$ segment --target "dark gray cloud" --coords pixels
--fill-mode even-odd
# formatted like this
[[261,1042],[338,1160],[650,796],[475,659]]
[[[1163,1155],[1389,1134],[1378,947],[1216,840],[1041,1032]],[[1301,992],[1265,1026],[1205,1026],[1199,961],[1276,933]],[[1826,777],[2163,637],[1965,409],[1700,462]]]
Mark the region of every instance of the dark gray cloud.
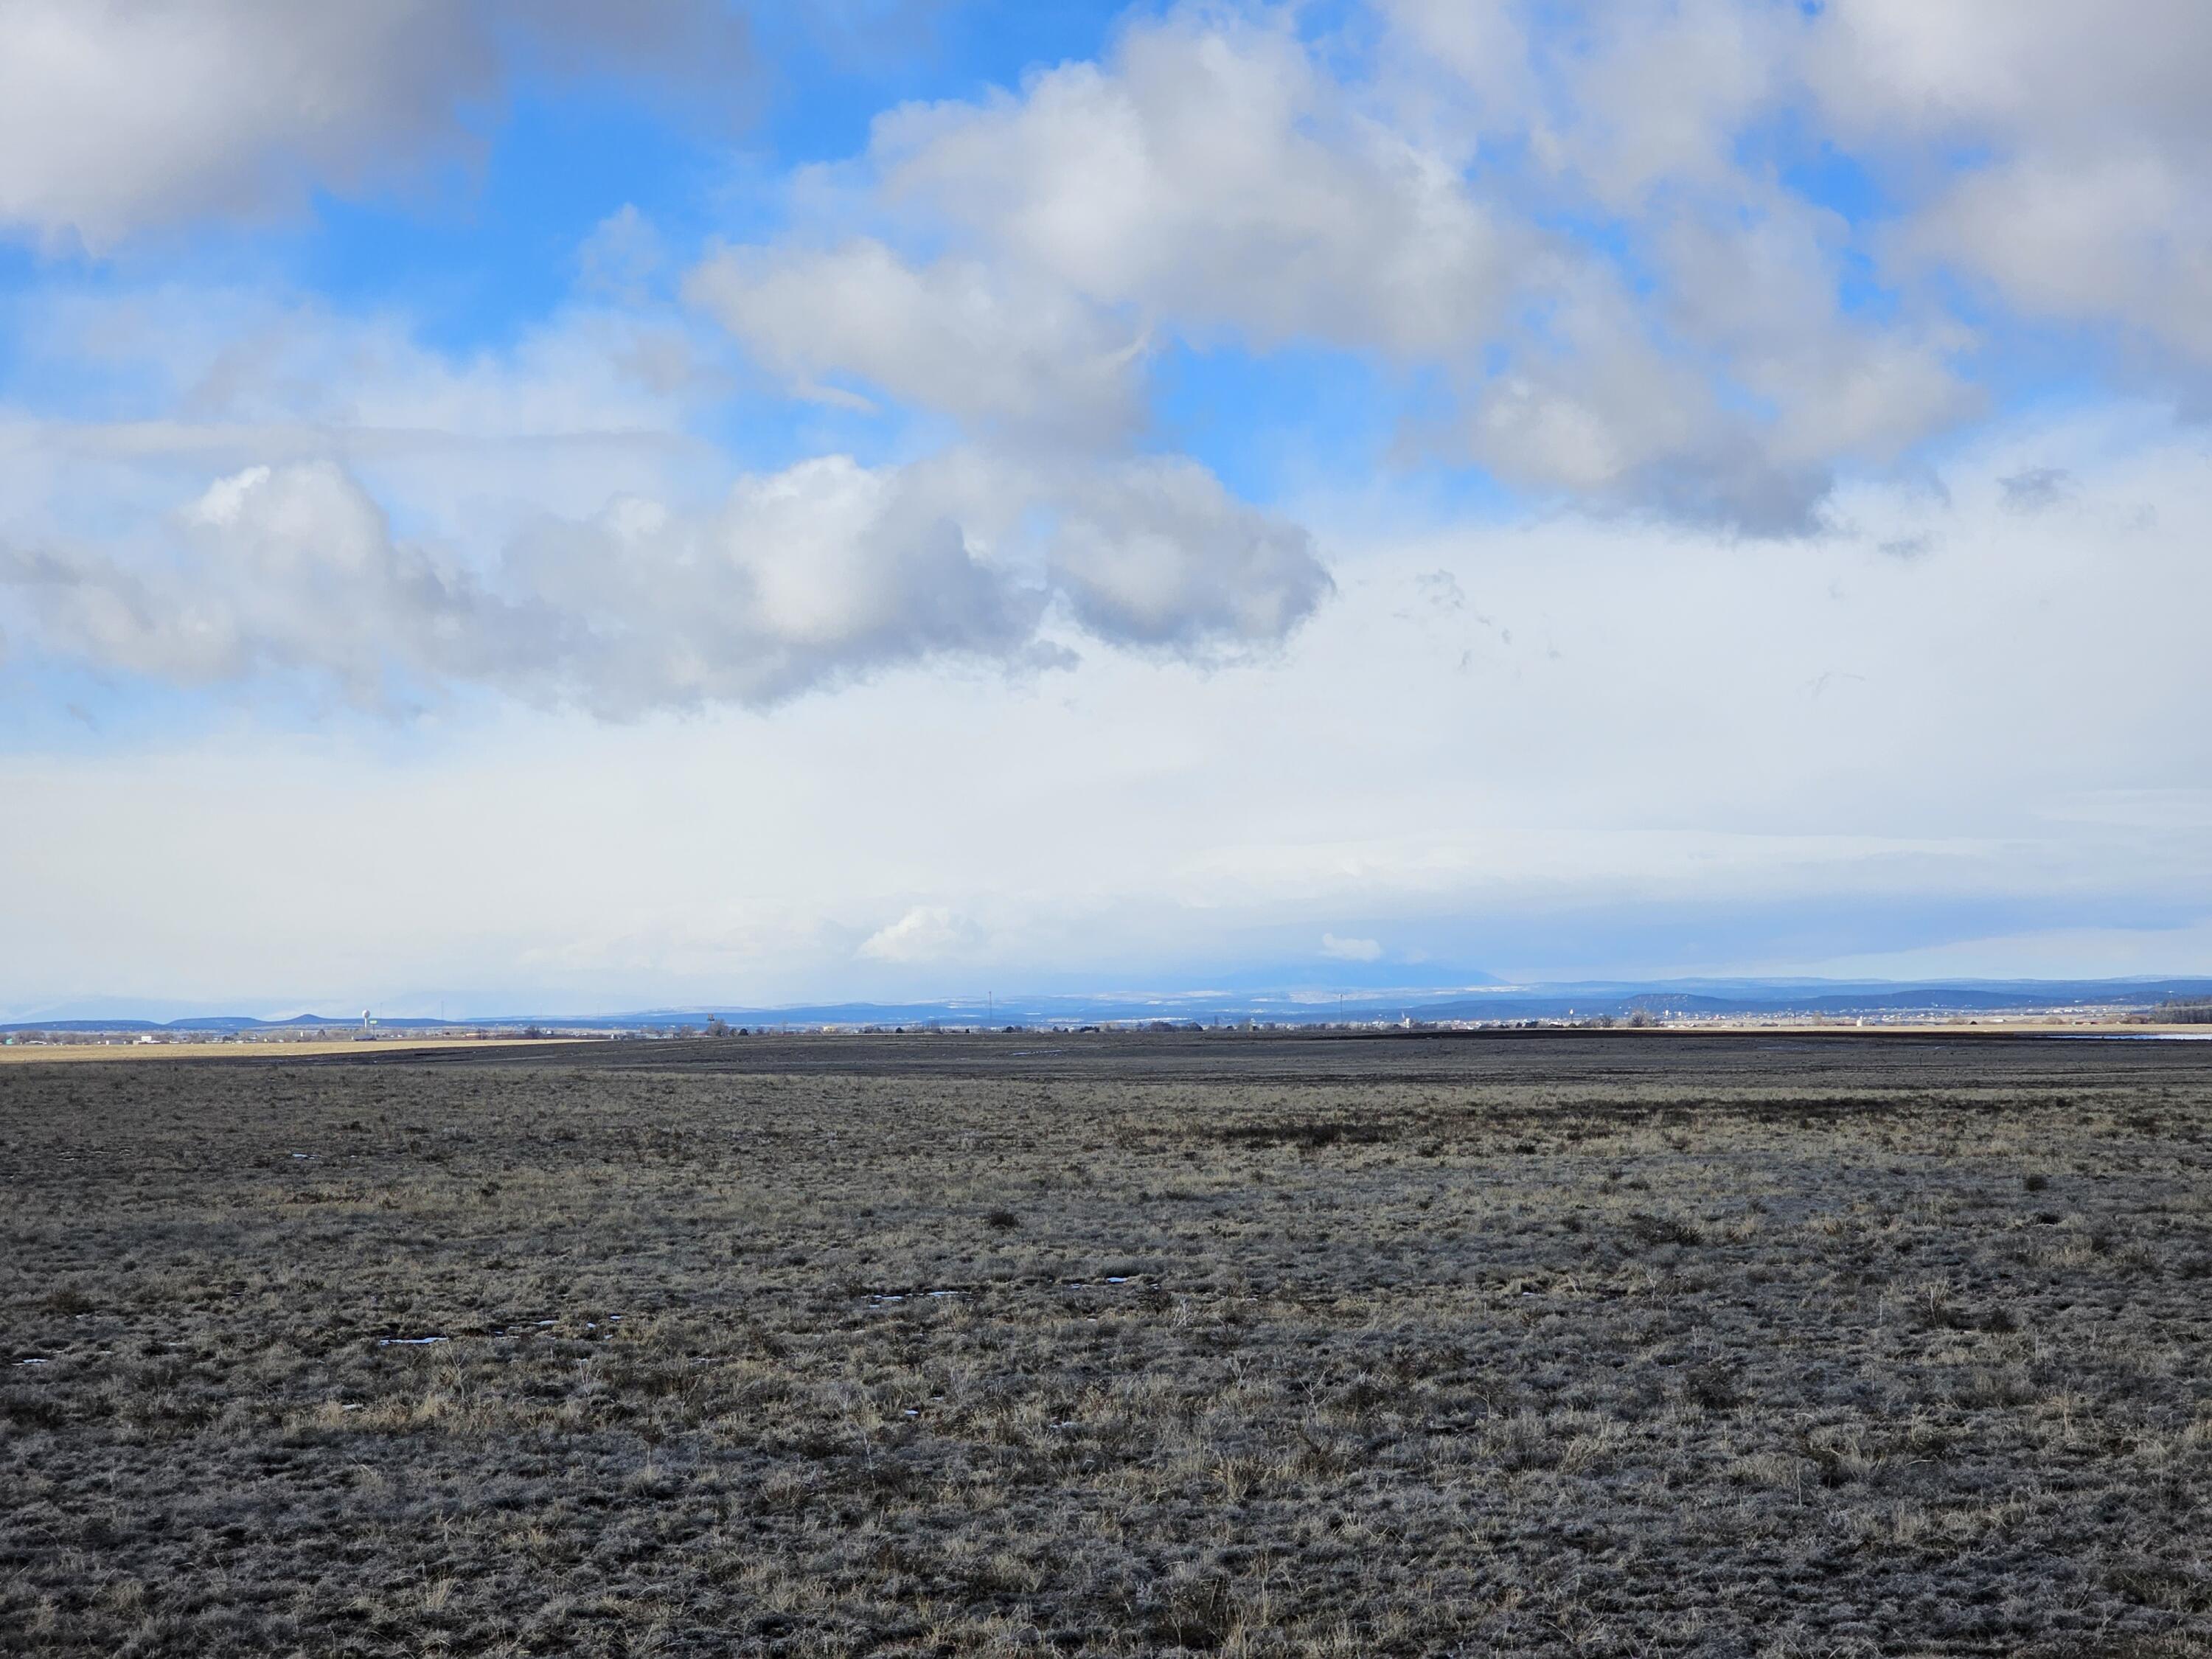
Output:
[[2076,487],[2072,474],[2062,468],[2040,465],[1997,479],[2003,505],[2009,511],[2021,514],[2044,512],[2069,498]]
[[1114,642],[1195,657],[1274,646],[1288,636],[1334,589],[1304,529],[1233,500],[1210,473],[1187,460],[1133,463],[1090,479],[1073,491],[1051,553],[1051,575],[1085,629]]
[[108,249],[142,231],[185,224],[208,215],[254,217],[300,207],[316,187],[343,191],[405,178],[429,161],[476,153],[468,113],[502,97],[518,70],[616,78],[643,84],[664,106],[672,100],[718,118],[749,105],[751,57],[743,16],[720,0],[450,0],[296,5],[290,0],[191,0],[191,3],[82,3],[80,0],[12,0],[0,9],[0,223],[42,242]]

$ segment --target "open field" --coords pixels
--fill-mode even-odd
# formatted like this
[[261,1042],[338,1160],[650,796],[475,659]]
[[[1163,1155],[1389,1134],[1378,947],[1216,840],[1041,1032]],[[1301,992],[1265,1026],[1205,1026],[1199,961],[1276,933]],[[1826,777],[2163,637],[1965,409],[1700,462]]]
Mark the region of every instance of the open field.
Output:
[[800,1039],[246,1057],[164,1066],[8,1066],[0,1086],[0,1651],[53,1653],[1483,1654],[2212,1654],[2212,1046],[2028,1038],[1612,1033],[1346,1039],[1229,1036]]
[[[0,1046],[0,1065],[70,1063],[88,1060],[304,1059],[343,1054],[362,1057],[372,1046],[377,1055],[396,1051],[527,1048],[538,1052],[556,1046],[607,1041],[597,1036],[524,1037],[503,1036],[492,1037],[378,1037],[371,1044],[355,1038],[302,1040],[258,1038],[243,1042],[133,1041],[55,1042]],[[1987,1035],[2014,1031],[2085,1039],[2094,1036],[2212,1042],[2212,1030],[2205,1027],[2132,1021],[2037,1021],[2008,1019],[1867,1029],[1837,1021],[1815,1024],[1715,1021],[1645,1028],[1654,1034],[1709,1036],[1731,1031],[1796,1036]],[[1391,1035],[1387,1031],[1341,1031],[1316,1027],[1306,1032],[1271,1032],[1271,1037]],[[1031,1034],[1035,1042],[1063,1042],[1068,1034]]]

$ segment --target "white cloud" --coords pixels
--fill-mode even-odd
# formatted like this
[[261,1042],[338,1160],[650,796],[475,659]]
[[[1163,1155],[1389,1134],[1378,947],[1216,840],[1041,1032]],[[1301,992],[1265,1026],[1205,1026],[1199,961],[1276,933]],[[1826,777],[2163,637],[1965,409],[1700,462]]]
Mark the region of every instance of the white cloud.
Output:
[[404,179],[428,160],[470,154],[474,146],[463,112],[496,96],[517,68],[643,76],[658,86],[717,84],[724,99],[747,58],[739,21],[710,0],[649,0],[614,9],[570,0],[526,4],[523,0],[377,0],[376,3],[296,6],[287,0],[197,0],[183,6],[137,0],[15,0],[0,10],[0,222],[52,244],[72,240],[101,251],[143,229],[184,225],[205,214],[258,216],[300,205],[315,185],[348,191]]
[[423,549],[394,542],[381,509],[340,469],[326,462],[255,467],[217,482],[178,514],[179,560],[134,568],[98,551],[0,550],[0,585],[23,594],[45,648],[110,668],[189,685],[243,679],[261,672],[307,669],[331,678],[355,701],[372,706],[387,700],[393,668],[466,669],[495,641],[507,617],[457,571],[442,566]]
[[[2185,60],[2209,38],[2199,10],[2158,6],[2166,46],[2042,7],[1846,0],[1810,12],[1730,0],[1558,9],[1389,0],[1379,35],[1307,36],[1297,9],[1225,3],[1133,15],[1098,60],[1039,70],[1014,89],[885,112],[860,156],[793,184],[789,234],[693,260],[678,313],[659,232],[628,209],[603,223],[579,257],[585,295],[500,350],[434,352],[397,315],[349,317],[258,294],[125,290],[23,302],[21,361],[54,381],[80,371],[112,419],[14,415],[0,423],[0,528],[16,650],[199,684],[311,672],[365,703],[465,685],[619,714],[726,702],[757,708],[900,665],[951,659],[1024,672],[1081,632],[1146,654],[1216,665],[1277,647],[1338,587],[1305,526],[1232,494],[1155,428],[1158,367],[1171,353],[1323,349],[1359,355],[1422,388],[1407,451],[1475,464],[1528,498],[1765,534],[1831,529],[1863,480],[1915,466],[1982,405],[1965,368],[1993,336],[1954,316],[1937,267],[1999,289],[2021,314],[2084,319],[2173,348],[2151,373],[2188,382],[2212,237],[2193,187],[2212,136]],[[267,210],[304,185],[382,179],[453,143],[453,110],[531,67],[725,77],[735,49],[726,9],[676,0],[639,9],[486,1],[309,11],[246,0],[185,9],[22,3],[1,21],[0,205],[19,227],[104,246],[167,216]],[[837,408],[806,433],[812,459],[750,471],[705,439],[733,410],[725,334],[788,391]],[[1899,204],[1880,235],[1820,205],[1790,179],[1772,130],[1796,121],[1863,161]],[[222,477],[252,478],[233,521],[165,516]],[[1887,540],[1925,553],[1943,538],[1923,525]],[[1846,303],[1872,272],[1892,289]]]
[[[835,454],[739,478],[717,506],[693,509],[628,495],[583,516],[537,515],[481,559],[434,538],[402,535],[356,475],[327,458],[256,465],[212,482],[144,544],[106,546],[70,536],[0,538],[0,596],[14,595],[18,647],[51,659],[191,685],[246,684],[271,675],[328,682],[357,706],[394,710],[471,685],[614,717],[725,703],[759,708],[906,665],[955,659],[1017,673],[1066,663],[1069,653],[1040,632],[1056,593],[1089,635],[1109,643],[1202,659],[1275,644],[1306,619],[1330,584],[1301,531],[1233,502],[1212,477],[1190,463],[1127,465],[1066,479],[984,452],[962,450],[905,465],[871,468]],[[1022,522],[1052,501],[1067,500],[1048,562],[1024,540]]]
[[[1897,963],[1899,972],[2065,971],[2072,959],[2143,971],[2206,971],[2212,844],[2203,831],[2212,664],[2198,637],[2212,604],[2212,477],[2197,435],[2138,414],[2002,431],[1946,467],[1943,492],[1854,485],[1834,506],[1842,529],[1789,550],[1577,516],[1377,536],[1340,526],[1340,593],[1277,663],[1200,668],[1107,651],[1012,690],[992,674],[884,674],[759,720],[727,709],[620,726],[512,708],[399,745],[337,713],[296,746],[251,726],[0,754],[0,868],[39,873],[12,892],[0,998],[21,1003],[65,993],[331,995],[356,1008],[424,985],[520,986],[538,1006],[945,994],[942,967],[858,951],[915,910],[941,910],[976,930],[944,961],[988,961],[1001,994],[1059,984],[1206,985],[1241,965],[1282,963],[1328,982],[1324,933],[1384,943],[1385,956],[1529,978]],[[2063,512],[2008,511],[2001,482],[2057,455],[2074,476]],[[2081,927],[2112,935],[2091,958],[2069,956]],[[1876,550],[1905,537],[1928,543],[1909,562]],[[325,878],[349,866],[383,875],[351,889]]]
[[1340,937],[1331,933],[1323,933],[1321,940],[1321,954],[1333,959],[1370,963],[1379,959],[1382,953],[1382,947],[1378,940],[1355,937]]
[[[1760,0],[1695,0],[1660,7],[1616,0],[1565,9],[1521,3],[1474,9],[1446,0],[1384,0],[1399,108],[1456,139],[1464,155],[1522,141],[1542,173],[1636,226],[1711,206],[1749,208],[1754,228],[1777,181],[1742,157],[1741,140],[1779,119],[1868,169],[1895,198],[1887,274],[1925,303],[1912,263],[1935,260],[1992,289],[2029,316],[2080,319],[2148,332],[2185,347],[2202,365],[2212,346],[2195,294],[2212,243],[2212,208],[2195,184],[2212,155],[2212,118],[2202,94],[2203,64],[2212,53],[2212,13],[2188,0],[2142,0],[2122,25],[2083,7],[2000,0],[1833,0],[1817,7],[1771,6]],[[1804,292],[1769,280],[1710,289],[1724,305],[1758,309],[1773,295]]]
[[858,948],[859,957],[876,962],[904,965],[932,963],[969,951],[979,939],[974,927],[943,907],[916,907],[869,936]]
[[[888,111],[836,188],[798,193],[799,224],[783,241],[719,252],[693,275],[693,294],[794,392],[855,408],[865,396],[944,411],[999,442],[1118,443],[1143,422],[1150,350],[1168,339],[1266,350],[1316,343],[1437,374],[1462,404],[1453,452],[1526,489],[1770,532],[1808,529],[1838,476],[1890,466],[1977,409],[1960,364],[1984,342],[1956,319],[1937,273],[1983,286],[2024,319],[2087,324],[2136,346],[2133,371],[2203,397],[2212,336],[2199,296],[2212,270],[2212,209],[2197,185],[2212,156],[2197,67],[2212,45],[2203,7],[2155,0],[2124,29],[2062,6],[1847,0],[1811,9],[1741,0],[1557,9],[1376,0],[1380,44],[1372,52],[1302,36],[1296,9],[1189,4],[1127,22],[1103,56],[1033,73],[1017,91]],[[638,74],[726,89],[744,52],[733,12],[696,0],[620,9],[499,0],[326,8],[222,0],[188,8],[22,1],[0,17],[0,222],[105,247],[143,226],[283,206],[313,183],[356,189],[467,143],[455,111],[495,95],[520,68]],[[1884,231],[1850,226],[1796,190],[1767,143],[1784,126],[1863,163],[1899,204]],[[635,298],[640,227],[617,220],[586,261],[600,292]],[[1875,306],[1844,302],[1871,269],[1896,290]],[[674,374],[685,354],[665,337],[640,347]]]
[[703,515],[675,514],[654,502],[620,501],[587,523],[546,523],[523,538],[507,565],[512,582],[566,620],[559,638],[542,642],[516,676],[612,714],[726,702],[757,707],[898,664],[949,655],[1007,665],[1042,660],[1033,637],[1046,596],[983,555],[962,520],[960,492],[936,467],[871,471],[844,457],[825,457],[738,482],[720,509]]
[[619,500],[588,520],[544,521],[511,546],[490,580],[482,582],[429,548],[393,537],[384,513],[350,476],[327,460],[254,467],[217,482],[180,515],[181,538],[172,559],[130,564],[98,551],[11,551],[0,562],[0,582],[28,599],[36,646],[56,656],[188,684],[244,680],[266,671],[302,671],[331,678],[353,702],[374,708],[454,684],[483,684],[544,702],[575,702],[608,714],[726,702],[758,707],[886,666],[949,654],[1009,663],[1036,655],[1033,635],[1045,596],[981,559],[933,493],[939,480],[929,470],[872,471],[835,456],[739,481],[719,510],[688,515],[638,498]]
[[[663,308],[623,309],[601,301],[566,307],[501,347],[455,355],[429,348],[394,314],[349,315],[257,290],[207,289],[181,285],[53,293],[19,302],[21,386],[86,383],[100,389],[79,416],[0,406],[0,539],[20,577],[26,555],[65,564],[84,578],[177,587],[200,605],[228,605],[231,576],[199,539],[179,537],[172,513],[216,479],[250,469],[337,465],[390,520],[393,535],[488,592],[521,526],[547,520],[587,520],[622,495],[659,501],[689,514],[710,510],[739,469],[696,431],[726,392],[716,360],[727,353],[702,324]],[[411,660],[415,645],[395,638],[389,651],[396,664]]]
[[1141,335],[1066,290],[969,259],[945,259],[916,269],[878,240],[860,238],[834,248],[726,249],[694,270],[686,289],[761,361],[801,392],[817,391],[829,375],[850,375],[902,402],[939,408],[975,426],[1111,440],[1136,424]]
[[649,304],[653,283],[669,262],[669,249],[657,226],[633,204],[627,204],[601,221],[584,240],[577,253],[578,286],[584,294],[605,296],[635,308]]
[[2212,161],[2212,112],[2203,94],[2203,65],[2212,59],[2212,13],[2189,0],[2149,0],[2130,9],[2122,27],[2083,8],[1974,0],[1930,7],[1890,0],[1839,0],[1808,27],[1802,62],[1820,113],[1841,142],[1897,174],[1911,204],[1894,240],[1904,262],[1930,261],[1984,284],[2025,317],[2090,322],[2180,351],[2198,380],[2212,362],[2212,329],[2200,299],[2212,266],[2212,203],[2200,183]]
[[[2212,362],[2200,293],[2212,264],[2212,222],[2196,189],[2212,136],[2188,70],[2203,14],[2170,7],[2174,49],[2046,9],[1977,1],[1955,11],[1868,0],[1798,10],[1739,0],[1558,9],[1390,0],[1377,53],[1322,50],[1284,11],[1189,5],[1125,25],[1108,53],[1031,75],[1018,90],[890,112],[835,198],[836,209],[788,244],[726,253],[695,281],[745,341],[792,381],[854,376],[896,399],[1012,431],[1110,431],[1127,420],[1143,362],[1119,350],[1134,337],[1265,350],[1318,343],[1437,374],[1461,404],[1451,453],[1535,493],[1771,534],[1812,530],[1839,477],[1880,475],[1980,411],[1967,367],[1986,343],[1986,319],[1962,319],[1931,265],[1994,286],[2024,317],[2087,320],[2180,346],[2186,359]],[[1785,172],[1793,122],[1807,150],[1831,138],[1887,183],[1906,208],[1887,228],[1847,222]],[[1869,305],[1853,294],[1872,270],[1896,290]],[[859,218],[877,234],[823,248]],[[1960,167],[1961,146],[1986,146],[1989,160]],[[815,289],[847,301],[808,307]]]
[[[1104,58],[1033,74],[1017,92],[890,111],[836,188],[797,194],[798,229],[779,243],[721,251],[693,274],[690,291],[788,385],[832,389],[840,378],[1012,441],[1119,438],[1138,417],[1152,343],[1266,351],[1321,344],[1432,375],[1460,407],[1444,449],[1528,490],[1776,534],[1808,530],[1840,469],[1886,467],[1975,406],[1953,362],[1969,338],[1936,317],[1846,313],[1850,228],[1740,156],[1746,130],[1780,106],[1800,31],[1754,10],[1714,3],[1656,15],[1598,9],[1588,26],[1412,3],[1394,8],[1378,64],[1324,55],[1281,12],[1189,5],[1126,25]],[[1604,230],[1595,240],[1559,228],[1577,215]]]
[[908,107],[879,118],[868,156],[888,201],[960,227],[995,257],[1040,273],[1101,304],[1157,311],[1200,333],[1218,329],[1266,346],[1311,338],[1351,342],[1417,357],[1480,334],[1517,286],[1535,240],[1516,219],[1498,219],[1468,191],[1447,160],[1365,117],[1279,15],[1186,7],[1159,21],[1130,25],[1104,64],[1071,64],[1031,77],[1018,96]]

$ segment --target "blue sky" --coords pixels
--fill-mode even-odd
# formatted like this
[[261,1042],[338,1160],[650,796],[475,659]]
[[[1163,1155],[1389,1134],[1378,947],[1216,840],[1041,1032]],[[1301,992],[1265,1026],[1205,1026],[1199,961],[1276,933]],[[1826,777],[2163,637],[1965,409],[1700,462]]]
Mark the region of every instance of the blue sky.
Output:
[[615,11],[497,0],[318,11],[229,0],[108,9],[33,0],[0,19],[0,859],[16,882],[0,1011],[109,997],[266,1007],[471,998],[487,1009],[1009,991],[1737,973],[2058,975],[2212,972],[2212,741],[2187,717],[2208,696],[2206,407],[2212,23],[2194,6],[2148,4],[2128,29],[1992,0],[1455,5],[1437,0],[757,7],[665,0]]

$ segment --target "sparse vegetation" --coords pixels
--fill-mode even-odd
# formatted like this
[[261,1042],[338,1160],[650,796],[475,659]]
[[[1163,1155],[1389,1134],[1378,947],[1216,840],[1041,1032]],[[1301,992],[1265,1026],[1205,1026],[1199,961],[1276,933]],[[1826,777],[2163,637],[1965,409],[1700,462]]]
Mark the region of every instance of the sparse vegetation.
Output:
[[0,1069],[0,1162],[13,1172],[0,1256],[0,1651],[51,1653],[1475,1654],[2211,1654],[2212,1055],[2197,1044],[1611,1034],[1344,1040],[1226,1034],[731,1042]]

